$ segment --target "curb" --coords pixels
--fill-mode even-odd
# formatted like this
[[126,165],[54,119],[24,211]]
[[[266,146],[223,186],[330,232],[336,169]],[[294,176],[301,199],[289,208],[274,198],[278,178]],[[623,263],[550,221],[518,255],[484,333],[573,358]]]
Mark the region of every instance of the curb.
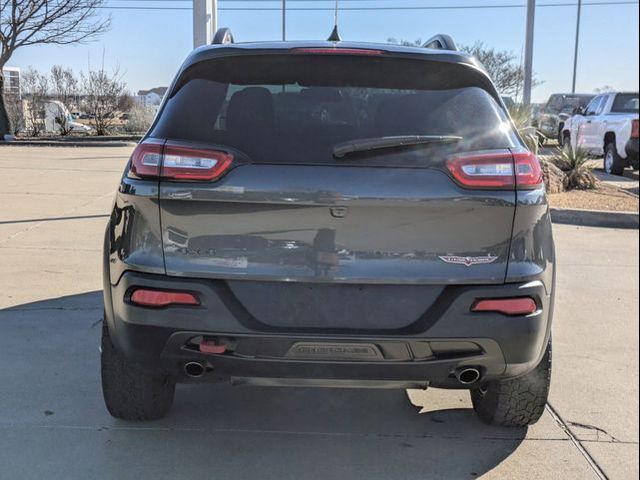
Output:
[[569,209],[560,208],[551,208],[552,223],[584,226],[629,229],[639,229],[639,213],[593,210]]
[[73,141],[22,141],[0,142],[0,147],[4,146],[5,147],[58,147],[118,147],[133,146],[137,144],[137,141],[123,141],[117,140],[119,141],[83,141],[79,142]]
[[105,147],[110,146],[119,147],[136,145],[140,140],[143,135],[120,135],[118,136],[90,137],[70,137],[14,139],[7,141],[0,141],[0,146],[34,146],[57,147]]

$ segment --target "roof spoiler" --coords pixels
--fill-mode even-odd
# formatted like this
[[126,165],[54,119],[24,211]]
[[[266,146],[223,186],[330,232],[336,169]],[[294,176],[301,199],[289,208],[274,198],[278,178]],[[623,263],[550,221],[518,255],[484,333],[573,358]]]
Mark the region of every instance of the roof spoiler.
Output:
[[213,45],[230,44],[234,44],[234,38],[230,28],[222,27],[217,30],[215,34],[211,43]]
[[429,39],[423,44],[423,48],[437,49],[442,50],[458,51],[457,45],[451,36],[444,34],[437,34]]
[[[458,51],[458,49],[455,42],[451,36],[444,34],[437,34],[429,39],[423,44],[423,48],[438,49],[443,50]],[[234,42],[234,38],[231,29],[226,27],[222,27],[217,30],[211,43],[212,45],[233,44]],[[337,25],[333,31],[328,41],[340,41],[340,37],[337,30]]]

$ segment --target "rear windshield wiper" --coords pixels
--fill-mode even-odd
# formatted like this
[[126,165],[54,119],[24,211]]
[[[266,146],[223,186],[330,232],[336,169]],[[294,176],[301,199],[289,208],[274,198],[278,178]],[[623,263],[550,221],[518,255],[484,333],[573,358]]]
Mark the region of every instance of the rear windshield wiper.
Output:
[[459,136],[412,135],[404,136],[392,136],[371,138],[348,141],[340,143],[334,146],[333,152],[333,156],[337,158],[342,158],[350,154],[360,152],[367,152],[376,150],[396,148],[401,148],[439,143],[454,143],[463,139]]

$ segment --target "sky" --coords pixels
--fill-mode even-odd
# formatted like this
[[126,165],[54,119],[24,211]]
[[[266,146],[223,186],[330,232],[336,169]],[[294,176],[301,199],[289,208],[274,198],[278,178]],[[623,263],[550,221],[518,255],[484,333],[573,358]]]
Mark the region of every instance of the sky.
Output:
[[[168,85],[192,47],[192,0],[106,0],[100,15],[111,16],[112,28],[95,42],[74,46],[35,46],[18,49],[7,65],[25,68],[32,66],[43,73],[56,64],[71,68],[77,72],[98,67],[104,62],[105,68],[112,71],[118,68],[130,91]],[[490,47],[511,51],[520,57],[524,48],[526,9],[526,0],[340,0],[339,24],[342,40],[385,42],[391,37],[408,40],[425,39],[436,33],[449,33],[460,44],[470,45],[480,40]],[[639,4],[616,4],[620,0],[584,0],[577,81],[577,91],[589,92],[607,85],[615,89],[637,91],[639,87]],[[544,102],[551,93],[571,91],[577,7],[577,0],[537,0],[534,51],[534,73],[543,83],[533,90],[533,102]],[[282,0],[219,0],[219,26],[231,27],[236,41],[280,40],[281,36],[281,11],[246,9],[255,7],[279,9]],[[333,0],[287,0],[287,40],[327,39],[333,25]],[[449,9],[420,9],[389,10],[389,7],[449,7]],[[501,8],[451,8],[451,7],[503,6]],[[327,10],[300,10],[320,7]],[[387,9],[365,10],[370,7]]]

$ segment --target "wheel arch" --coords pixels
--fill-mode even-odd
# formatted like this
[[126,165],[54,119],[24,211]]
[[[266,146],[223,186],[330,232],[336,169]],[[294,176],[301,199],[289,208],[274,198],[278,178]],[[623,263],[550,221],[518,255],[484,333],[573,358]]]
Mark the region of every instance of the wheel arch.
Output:
[[604,136],[604,140],[603,149],[610,143],[613,143],[615,146],[616,140],[616,136],[615,132],[611,131],[607,131]]

